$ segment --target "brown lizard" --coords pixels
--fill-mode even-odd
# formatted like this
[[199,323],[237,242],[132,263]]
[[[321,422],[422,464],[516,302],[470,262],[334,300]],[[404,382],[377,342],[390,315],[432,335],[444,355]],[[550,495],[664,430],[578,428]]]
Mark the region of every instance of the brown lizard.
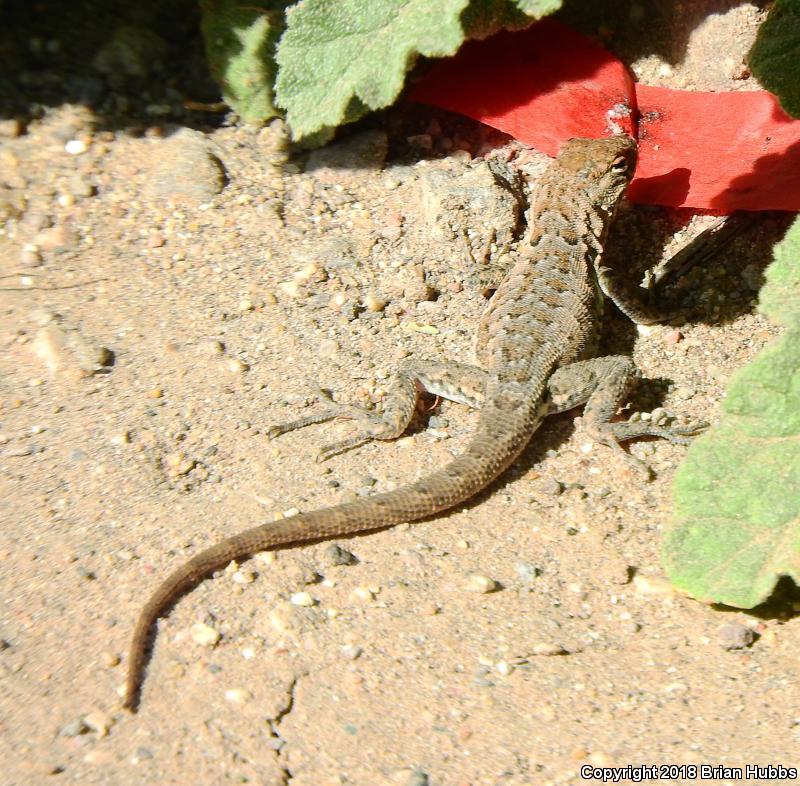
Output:
[[629,137],[619,136],[600,140],[574,139],[565,144],[534,190],[528,217],[529,230],[516,259],[489,303],[477,329],[476,365],[413,361],[401,367],[382,414],[337,405],[315,415],[270,429],[270,437],[346,413],[366,424],[356,437],[322,450],[323,456],[376,439],[387,440],[401,436],[414,414],[419,388],[481,409],[477,428],[463,454],[435,473],[390,492],[264,524],[232,536],[198,554],[170,574],[147,601],[138,620],[131,645],[124,705],[135,712],[142,680],[148,636],[158,617],[182,594],[207,576],[230,562],[263,550],[371,531],[437,514],[465,501],[487,486],[518,457],[545,416],[584,404],[583,428],[598,442],[611,446],[632,461],[618,443],[648,434],[683,444],[705,424],[668,429],[648,422],[610,422],[636,370],[630,358],[619,356],[595,358],[604,294],[618,301],[599,262],[606,232],[635,168],[636,144]]

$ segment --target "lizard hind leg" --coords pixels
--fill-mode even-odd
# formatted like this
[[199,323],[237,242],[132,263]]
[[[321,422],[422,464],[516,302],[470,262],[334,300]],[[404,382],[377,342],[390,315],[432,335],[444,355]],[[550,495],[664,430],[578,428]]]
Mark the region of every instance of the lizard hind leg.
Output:
[[323,461],[335,455],[375,440],[392,440],[403,434],[413,418],[421,390],[478,408],[482,405],[485,375],[482,369],[464,364],[429,361],[408,361],[401,366],[387,395],[383,410],[379,413],[359,406],[335,402],[327,392],[318,389],[318,396],[329,405],[321,412],[282,424],[271,426],[266,433],[271,438],[310,425],[341,417],[358,421],[362,427],[354,434],[344,440],[322,447],[316,460]]

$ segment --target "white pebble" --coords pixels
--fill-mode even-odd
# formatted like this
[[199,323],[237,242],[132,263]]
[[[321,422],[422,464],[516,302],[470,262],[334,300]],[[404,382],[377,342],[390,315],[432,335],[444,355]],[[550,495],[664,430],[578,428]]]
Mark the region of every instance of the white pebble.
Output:
[[374,594],[369,588],[361,586],[357,586],[352,592],[350,596],[357,600],[368,602],[374,600]]
[[74,139],[66,142],[64,150],[71,155],[78,155],[87,151],[87,145],[82,140]]
[[230,689],[225,691],[225,699],[230,702],[240,704],[247,702],[252,698],[252,694],[248,691],[243,689]]
[[307,592],[299,592],[291,594],[290,601],[294,606],[309,607],[316,605],[316,600]]
[[203,646],[214,647],[219,641],[222,635],[215,628],[201,623],[197,623],[191,627],[191,637],[194,642]]
[[475,573],[471,573],[466,578],[465,588],[471,592],[482,594],[486,594],[492,592],[497,589],[498,585],[493,579],[482,574]]
[[233,581],[238,584],[243,585],[251,584],[255,581],[256,575],[253,571],[247,570],[237,570],[233,575]]
[[667,597],[676,595],[676,589],[670,582],[663,578],[657,577],[650,577],[642,575],[635,575],[633,578],[633,584],[638,594],[645,596],[658,596]]

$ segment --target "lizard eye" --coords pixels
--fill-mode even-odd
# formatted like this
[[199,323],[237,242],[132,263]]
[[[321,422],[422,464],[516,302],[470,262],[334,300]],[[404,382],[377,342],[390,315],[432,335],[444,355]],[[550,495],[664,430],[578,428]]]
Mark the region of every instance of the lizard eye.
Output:
[[628,160],[624,157],[620,157],[611,165],[610,170],[615,173],[623,173],[627,171],[629,166]]

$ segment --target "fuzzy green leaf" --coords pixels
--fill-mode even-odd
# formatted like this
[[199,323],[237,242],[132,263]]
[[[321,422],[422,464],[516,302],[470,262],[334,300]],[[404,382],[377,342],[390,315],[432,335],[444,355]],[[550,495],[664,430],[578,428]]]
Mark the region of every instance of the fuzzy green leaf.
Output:
[[279,114],[273,102],[273,84],[276,68],[274,59],[277,40],[284,27],[284,11],[291,0],[206,0],[202,4],[202,27],[210,71],[221,87],[225,101],[245,120],[255,122],[267,120]]
[[468,39],[483,39],[503,29],[510,30],[517,30],[526,28],[534,21],[558,10],[561,6],[561,0],[472,0],[462,15],[462,24]]
[[674,482],[675,518],[666,538],[662,555],[665,567],[674,584],[699,598],[749,609],[767,599],[780,575],[787,575],[800,585],[800,219],[775,250],[774,263],[769,267],[760,305],[761,311],[788,328],[782,337],[759,354],[755,361],[734,375],[724,406],[720,424],[694,442]]
[[277,55],[279,70],[276,84],[277,102],[287,110],[287,121],[296,139],[355,118],[359,112],[390,106],[400,93],[406,73],[418,56],[441,57],[454,54],[467,36],[482,37],[503,27],[521,27],[558,7],[561,0],[517,0],[516,6],[506,0],[438,0],[304,0],[287,11],[287,29],[280,42]]
[[790,115],[796,118],[800,117],[800,2],[796,0],[777,0],[759,31],[756,41],[749,54],[749,64],[758,79],[765,88],[777,95],[783,109]]

